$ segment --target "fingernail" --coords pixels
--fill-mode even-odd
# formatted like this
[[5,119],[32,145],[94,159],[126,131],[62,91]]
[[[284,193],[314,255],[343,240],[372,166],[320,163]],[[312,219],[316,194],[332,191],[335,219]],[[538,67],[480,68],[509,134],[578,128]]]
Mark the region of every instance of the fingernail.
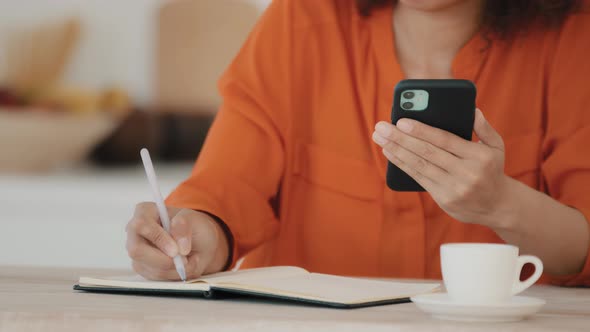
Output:
[[392,153],[385,149],[383,149],[382,152],[389,160],[390,157],[391,159],[393,155],[392,154]]
[[178,250],[177,246],[173,243],[167,243],[164,248],[164,249],[166,253],[169,257],[174,257],[178,254]]
[[375,132],[374,132],[372,136],[374,142],[375,142],[380,145],[383,145],[387,143],[387,139],[380,135],[379,133]]
[[190,242],[188,238],[180,238],[178,241],[178,246],[181,254],[186,255],[189,253],[190,249]]
[[392,133],[392,129],[390,124],[383,122],[379,122],[376,126],[376,130],[380,135],[385,136],[385,137],[390,135]]
[[413,126],[413,124],[411,121],[404,119],[402,119],[398,121],[396,126],[402,131],[408,133],[412,130]]

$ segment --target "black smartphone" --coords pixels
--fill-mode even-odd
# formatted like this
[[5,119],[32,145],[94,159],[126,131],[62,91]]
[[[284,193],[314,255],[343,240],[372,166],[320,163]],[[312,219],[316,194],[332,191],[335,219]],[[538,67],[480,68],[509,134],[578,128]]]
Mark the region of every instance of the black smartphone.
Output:
[[[395,87],[392,111],[392,123],[396,124],[399,119],[408,118],[416,120],[426,124],[452,133],[467,140],[471,140],[472,136],[475,113],[476,87],[471,81],[454,79],[425,79],[416,80],[401,80]],[[388,162],[386,181],[389,188],[396,191],[425,191],[422,187],[412,178],[392,163]]]

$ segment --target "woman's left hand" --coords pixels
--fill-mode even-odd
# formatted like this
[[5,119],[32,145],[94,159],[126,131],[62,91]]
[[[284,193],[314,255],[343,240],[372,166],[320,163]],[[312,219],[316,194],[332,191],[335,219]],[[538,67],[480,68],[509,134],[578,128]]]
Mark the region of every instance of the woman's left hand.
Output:
[[395,126],[386,122],[378,122],[372,139],[383,148],[383,152],[387,159],[409,175],[428,191],[441,208],[451,216],[461,222],[482,224],[494,228],[504,228],[503,220],[507,220],[506,213],[510,213],[509,198],[511,180],[504,172],[505,149],[503,139],[487,121],[478,108],[475,118],[474,130],[481,142],[470,142],[450,133],[410,119],[401,119]]

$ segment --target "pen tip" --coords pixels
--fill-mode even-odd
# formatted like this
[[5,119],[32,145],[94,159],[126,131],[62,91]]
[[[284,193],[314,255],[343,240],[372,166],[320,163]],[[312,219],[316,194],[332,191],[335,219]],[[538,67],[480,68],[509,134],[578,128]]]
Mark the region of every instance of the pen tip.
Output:
[[173,258],[174,262],[177,272],[180,277],[182,281],[186,281],[186,271],[184,265],[182,261],[181,256],[178,255]]
[[186,282],[186,273],[184,269],[180,269],[180,271],[178,271],[182,281],[185,282]]

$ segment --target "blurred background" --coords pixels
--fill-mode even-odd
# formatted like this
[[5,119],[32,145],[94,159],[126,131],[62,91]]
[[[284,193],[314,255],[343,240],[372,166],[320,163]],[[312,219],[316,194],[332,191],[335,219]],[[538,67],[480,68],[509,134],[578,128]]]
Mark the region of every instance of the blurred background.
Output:
[[23,265],[128,268],[129,264],[125,249],[125,226],[137,202],[152,199],[139,157],[140,147],[149,147],[165,196],[188,175],[220,102],[216,87],[217,79],[235,55],[255,22],[270,0],[13,0],[0,0],[0,225],[0,265]]

